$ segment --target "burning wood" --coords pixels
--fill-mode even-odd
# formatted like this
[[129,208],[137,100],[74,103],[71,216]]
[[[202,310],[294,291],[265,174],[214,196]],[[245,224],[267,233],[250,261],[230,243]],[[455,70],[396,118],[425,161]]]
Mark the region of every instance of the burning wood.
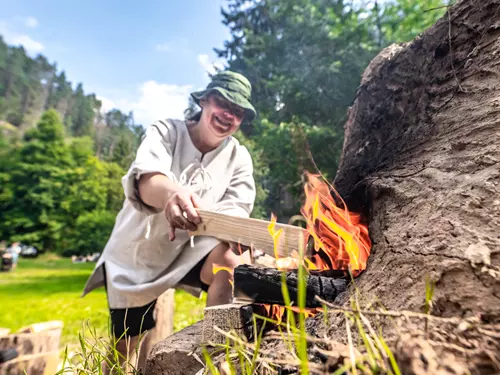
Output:
[[[282,288],[282,271],[275,269],[254,267],[247,265],[242,265],[235,268],[234,275],[234,295],[240,300],[246,299],[254,303],[269,304],[286,305],[283,297]],[[317,273],[308,275],[306,285],[306,297],[305,306],[309,308],[321,307],[321,305],[316,299],[316,295],[327,301],[334,301],[339,294],[346,290],[347,280],[322,276],[320,272],[315,272]],[[299,282],[297,270],[291,270],[286,272],[286,283],[292,306],[298,306],[298,288]]]
[[333,187],[320,179],[318,175],[306,173],[306,182],[304,186],[306,199],[301,211],[307,222],[307,229],[309,234],[314,240],[314,249],[310,261],[306,263],[309,269],[324,270],[351,270],[353,276],[358,276],[366,267],[371,248],[371,241],[369,237],[367,226],[361,222],[361,218],[359,214],[349,211],[343,200]]

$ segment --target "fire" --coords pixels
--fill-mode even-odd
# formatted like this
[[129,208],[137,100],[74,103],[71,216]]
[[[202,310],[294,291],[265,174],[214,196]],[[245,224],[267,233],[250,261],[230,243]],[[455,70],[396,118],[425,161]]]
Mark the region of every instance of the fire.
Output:
[[287,306],[263,304],[255,304],[260,306],[265,310],[266,316],[277,321],[277,324],[280,324],[287,309],[288,309],[298,314],[303,313],[305,318],[311,317],[323,310],[320,308],[308,308],[302,311],[298,307],[294,306]]
[[219,265],[215,263],[214,263],[212,267],[212,271],[214,275],[218,272],[223,271],[225,271],[229,273],[230,275],[230,279],[228,280],[232,287],[233,285],[234,287],[233,274],[233,269],[232,269],[228,267]]
[[282,230],[275,231],[276,215],[272,215],[268,230],[274,241],[276,264],[277,269],[297,269],[300,262],[304,262],[304,267],[308,270],[350,270],[355,278],[366,268],[366,264],[371,251],[371,241],[368,234],[368,229],[366,225],[361,223],[361,218],[359,214],[349,211],[338,193],[317,175],[306,173],[307,181],[304,186],[306,199],[301,211],[307,223],[307,231],[314,243],[314,248],[311,256],[301,259],[297,251],[293,250],[290,257],[279,257],[277,253],[277,242]]
[[355,278],[366,268],[371,248],[371,242],[366,225],[361,223],[361,218],[359,214],[349,211],[345,203],[338,193],[317,175],[306,173],[307,182],[304,187],[306,198],[301,211],[307,222],[307,229],[309,234],[314,240],[314,249],[308,269],[325,270],[331,269],[340,270],[350,270]]
[[[361,222],[361,215],[350,211],[341,197],[334,188],[324,181],[321,176],[306,172],[306,181],[304,185],[305,199],[301,212],[306,221],[306,230],[309,237],[305,243],[312,239],[314,247],[308,255],[301,258],[297,250],[293,249],[289,257],[280,257],[278,253],[278,242],[283,229],[276,230],[275,226],[277,219],[273,213],[267,230],[274,241],[275,264],[276,268],[282,270],[297,269],[302,262],[306,270],[337,270],[350,271],[355,278],[366,268],[371,249],[371,243],[367,225]],[[322,310],[319,308],[307,308],[302,312],[297,306],[286,306],[261,304],[268,317],[277,320],[280,324],[287,308],[297,313],[303,313],[306,317],[313,316]],[[214,264],[213,272],[226,271],[232,275],[232,270]],[[243,249],[237,244],[241,254]]]

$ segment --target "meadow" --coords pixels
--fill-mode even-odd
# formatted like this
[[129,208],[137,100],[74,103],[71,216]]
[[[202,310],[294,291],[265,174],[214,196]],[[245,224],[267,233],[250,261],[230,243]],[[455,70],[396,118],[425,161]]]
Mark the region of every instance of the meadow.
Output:
[[[79,263],[73,264],[69,258],[62,258],[52,254],[45,254],[35,259],[26,259],[20,258],[16,269],[6,272],[0,272],[0,327],[9,328],[13,332],[29,324],[52,320],[60,320],[64,322],[64,326],[61,339],[61,347],[78,345],[78,334],[86,326],[94,327],[99,335],[106,335],[108,331],[108,310],[105,291],[101,288],[82,298],[81,294],[85,283],[95,264],[91,263]],[[206,296],[198,299],[183,291],[177,290],[175,296],[174,330],[177,331],[201,319]]]

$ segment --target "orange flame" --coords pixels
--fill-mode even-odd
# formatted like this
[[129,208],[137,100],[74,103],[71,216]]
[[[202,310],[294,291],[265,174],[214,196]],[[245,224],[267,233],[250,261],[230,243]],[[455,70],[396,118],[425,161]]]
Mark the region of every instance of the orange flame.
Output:
[[273,213],[267,229],[273,238],[276,263],[276,269],[297,269],[300,262],[304,262],[304,267],[308,270],[350,270],[355,278],[365,269],[371,248],[371,241],[368,234],[368,229],[366,225],[361,223],[361,218],[359,214],[349,211],[338,193],[317,175],[306,173],[307,182],[304,187],[306,198],[301,211],[307,222],[307,231],[314,242],[314,249],[310,258],[306,257],[300,259],[299,255],[296,250],[292,251],[290,257],[279,257],[277,250],[279,237],[283,230],[275,230],[276,217]]
[[322,308],[307,308],[301,311],[299,307],[293,306],[284,306],[272,304],[273,305],[267,304],[255,304],[261,306],[262,306],[268,318],[272,319],[277,321],[277,324],[280,324],[287,309],[291,310],[297,314],[304,313],[305,318],[313,316],[322,311]]
[[311,260],[313,266],[309,265],[309,269],[326,270],[330,269],[341,270],[351,270],[354,278],[365,269],[370,254],[371,244],[367,226],[361,223],[361,218],[359,214],[350,212],[338,193],[317,175],[306,173],[307,182],[304,186],[306,199],[301,211],[307,222],[307,229],[310,235],[314,240],[314,248]]
[[228,272],[230,274],[229,283],[232,285],[230,286],[234,286],[233,276],[234,274],[233,269],[232,269],[228,267],[219,265],[215,263],[214,262],[212,269],[213,274],[215,275],[217,272],[224,271]]

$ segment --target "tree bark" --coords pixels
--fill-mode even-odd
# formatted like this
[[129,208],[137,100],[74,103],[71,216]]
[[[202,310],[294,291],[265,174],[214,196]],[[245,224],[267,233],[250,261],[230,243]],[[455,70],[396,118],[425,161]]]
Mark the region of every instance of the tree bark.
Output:
[[406,45],[388,47],[370,65],[364,75],[345,128],[345,138],[339,170],[333,184],[351,208],[364,208],[369,218],[369,229],[373,245],[367,272],[361,276],[358,285],[366,296],[379,296],[387,308],[421,310],[424,304],[426,275],[436,283],[434,313],[442,315],[500,314],[500,199],[500,88],[498,81],[500,74],[500,0],[465,0],[450,9],[446,15],[420,37]]
[[[145,374],[152,375],[160,374],[165,375],[172,375],[195,374],[204,367],[203,354],[201,346],[202,326],[202,321],[187,327],[155,345],[148,357]],[[208,349],[209,353],[212,351]]]
[[[379,301],[386,309],[425,311],[427,280],[436,284],[430,313],[440,316],[468,317],[479,316],[484,323],[498,322],[500,318],[500,87],[500,0],[464,0],[451,7],[438,22],[410,43],[390,46],[381,52],[366,69],[346,123],[343,150],[334,185],[351,210],[363,212],[368,221],[373,246],[366,271],[355,281],[360,294],[367,302]],[[348,308],[349,301],[347,296],[340,301]],[[339,330],[336,337],[345,336],[345,330]]]

